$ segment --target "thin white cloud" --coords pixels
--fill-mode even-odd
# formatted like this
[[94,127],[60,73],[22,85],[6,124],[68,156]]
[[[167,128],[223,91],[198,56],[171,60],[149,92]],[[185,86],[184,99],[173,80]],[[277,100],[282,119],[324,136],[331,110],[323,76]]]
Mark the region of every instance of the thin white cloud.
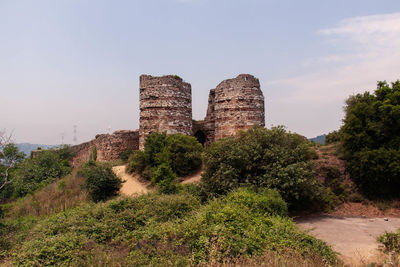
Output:
[[[307,66],[315,64],[314,71],[306,75],[291,78],[272,82],[269,86],[273,86],[291,89],[289,94],[278,96],[274,104],[278,106],[289,105],[296,111],[298,116],[307,115],[307,119],[303,124],[293,127],[298,131],[310,136],[329,131],[338,128],[343,115],[342,108],[345,99],[351,94],[374,89],[377,81],[382,80],[394,81],[400,78],[400,13],[386,14],[351,18],[342,21],[332,28],[322,29],[319,33],[334,45],[347,52],[342,54],[334,54],[308,60],[303,63]],[[324,120],[325,113],[329,115],[330,120]],[[289,129],[291,124],[290,119],[286,118]],[[281,117],[275,119],[286,120]]]

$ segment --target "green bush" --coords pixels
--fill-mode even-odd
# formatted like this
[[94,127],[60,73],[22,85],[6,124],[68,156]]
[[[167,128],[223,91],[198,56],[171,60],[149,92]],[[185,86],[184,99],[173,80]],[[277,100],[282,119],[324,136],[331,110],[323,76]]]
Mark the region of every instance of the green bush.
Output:
[[289,203],[291,209],[308,208],[312,205],[327,204],[323,202],[326,191],[315,179],[311,166],[311,160],[314,154],[307,140],[298,134],[287,133],[283,127],[276,127],[269,130],[259,127],[255,127],[245,132],[241,132],[234,138],[223,139],[213,144],[206,150],[204,158],[204,172],[202,178],[206,192],[214,196],[224,194],[238,187],[251,185],[256,187],[277,189],[285,201]]
[[123,162],[127,162],[129,158],[134,152],[132,149],[128,149],[124,151],[120,154],[120,158]]
[[169,165],[165,163],[163,163],[157,167],[155,167],[155,169],[152,173],[151,179],[152,183],[157,185],[160,187],[160,191],[163,193],[175,193],[177,190],[177,185],[176,176]]
[[196,138],[191,136],[187,136],[182,134],[174,134],[166,136],[166,145],[162,153],[158,156],[159,162],[165,162],[169,163],[173,171],[179,176],[185,176],[190,174],[194,172],[200,168],[202,163],[201,152],[202,154],[203,149],[202,145],[198,142]]
[[352,96],[346,101],[344,125],[340,129],[346,163],[352,178],[364,193],[370,197],[387,198],[399,197],[399,191],[395,189],[400,185],[400,134],[400,80],[390,85],[385,82],[379,82],[377,90],[372,94],[368,92]]
[[132,155],[130,155],[128,160],[127,171],[130,173],[136,172],[142,174],[145,169],[147,165],[146,162],[146,158],[144,152],[140,150],[137,150],[139,151],[135,151]]
[[[152,194],[144,195],[134,198],[121,198],[98,204],[90,203],[41,219],[25,238],[21,240],[21,245],[16,246],[12,259],[14,264],[20,266],[55,265],[68,265],[77,266],[89,262],[93,265],[104,265],[104,262],[93,262],[94,258],[104,259],[112,248],[127,252],[113,264],[119,266],[164,266],[175,265],[184,266],[204,264],[217,261],[221,262],[238,257],[248,257],[261,254],[266,251],[274,251],[282,254],[291,249],[304,257],[322,257],[328,265],[336,261],[336,255],[325,243],[299,231],[290,219],[282,217],[287,215],[287,206],[278,193],[272,190],[261,190],[257,193],[249,189],[240,189],[222,198],[213,200],[202,207],[197,197],[185,192],[176,195]],[[115,257],[115,253],[109,256]]]
[[292,248],[304,256],[323,256],[327,262],[331,263],[335,261],[336,257],[334,252],[322,242],[298,230],[291,220],[279,216],[287,213],[286,204],[275,191],[267,190],[259,193],[246,189],[240,189],[239,191],[230,193],[226,198],[217,199],[204,206],[196,213],[185,219],[156,226],[152,231],[137,235],[135,245],[136,250],[132,252],[129,258],[129,263],[135,266],[139,265],[152,266],[165,264],[169,258],[174,260],[173,264],[190,265],[206,264],[210,262],[220,262],[239,257],[249,257],[255,255],[259,255],[265,251],[277,251],[282,252]]
[[394,233],[392,232],[387,232],[384,234],[378,237],[377,241],[382,244],[382,248],[384,252],[391,252],[400,253],[400,231]]
[[38,153],[36,157],[32,159],[26,159],[21,163],[13,174],[15,178],[13,183],[14,191],[14,196],[21,197],[38,189],[41,188],[70,173],[72,169],[69,162],[72,158],[73,154],[69,147],[64,147],[57,150],[45,150],[40,153]]
[[[15,252],[12,258],[14,264],[20,266],[39,266],[43,265],[74,266],[81,266],[96,257],[96,253],[103,253],[96,249],[102,246],[110,248],[116,246],[129,247],[132,239],[137,233],[150,232],[154,224],[163,223],[181,218],[198,209],[201,203],[189,194],[169,195],[147,194],[133,198],[123,198],[95,204],[87,203],[79,207],[43,218],[24,236],[16,244]],[[118,265],[128,266],[121,261]],[[20,224],[28,225],[25,221]],[[134,245],[131,250],[135,250]],[[93,265],[103,265],[99,263]]]
[[400,197],[398,188],[400,188],[400,150],[388,149],[382,147],[381,149],[367,150],[353,154],[351,159],[347,159],[348,167],[354,181],[363,191],[363,192],[369,196],[376,196],[388,198],[393,197]]
[[325,138],[325,144],[331,144],[336,143],[340,141],[340,135],[339,131],[333,131],[329,133],[328,133]]
[[161,192],[168,193],[175,193],[178,189],[176,181],[176,176],[184,176],[192,173],[200,168],[202,163],[201,154],[203,149],[201,144],[194,137],[186,136],[182,134],[178,134],[166,135],[166,133],[154,133],[147,136],[145,142],[145,147],[144,151],[135,151],[129,158],[127,168],[127,172],[135,172],[141,174],[142,178],[153,181],[151,182],[160,187]]
[[97,202],[106,200],[111,197],[117,195],[122,185],[121,179],[114,174],[111,167],[98,164],[90,162],[85,164],[79,172],[79,174],[85,178],[85,187],[88,191],[93,201]]

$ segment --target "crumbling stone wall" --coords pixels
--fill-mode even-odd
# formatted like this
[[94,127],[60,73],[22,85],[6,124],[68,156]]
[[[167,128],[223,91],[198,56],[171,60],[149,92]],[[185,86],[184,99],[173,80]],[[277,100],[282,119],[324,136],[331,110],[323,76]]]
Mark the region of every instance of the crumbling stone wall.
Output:
[[225,137],[233,136],[239,130],[246,130],[255,125],[265,126],[264,96],[260,88],[259,80],[253,76],[248,74],[242,74],[233,79],[224,80],[214,89],[210,90],[207,113],[203,126],[204,131],[207,136],[208,143],[218,140]]
[[139,140],[139,148],[143,150],[145,135],[155,132],[166,132],[167,134],[182,133],[188,135],[192,135],[192,112],[191,89],[191,85],[183,81],[180,77],[171,75],[159,77],[155,77],[148,75],[142,75],[140,78],[140,117]]
[[117,131],[112,134],[102,134],[96,135],[95,139],[85,143],[71,147],[75,155],[73,159],[72,165],[76,167],[86,162],[90,159],[90,156],[93,152],[93,148],[96,147],[97,153],[97,161],[108,161],[115,160],[119,159],[121,153],[128,149],[135,150],[139,149],[139,131],[120,130],[122,131]]

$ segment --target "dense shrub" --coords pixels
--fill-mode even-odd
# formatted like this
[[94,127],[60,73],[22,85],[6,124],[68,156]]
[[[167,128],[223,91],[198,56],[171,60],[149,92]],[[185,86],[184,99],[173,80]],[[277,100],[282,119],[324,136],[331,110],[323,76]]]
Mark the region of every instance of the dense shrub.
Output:
[[132,149],[128,149],[124,151],[120,154],[120,158],[123,162],[127,162],[129,158],[134,152]]
[[110,166],[104,165],[94,162],[90,162],[85,164],[79,172],[79,174],[85,178],[85,187],[89,193],[93,201],[97,202],[106,200],[111,197],[117,195],[122,185],[121,179],[115,175]]
[[159,185],[161,193],[175,193],[177,189],[177,187],[176,174],[174,173],[169,165],[165,163],[163,163],[158,166],[157,166],[152,174],[151,180],[153,184],[155,184]]
[[399,197],[400,173],[400,103],[400,81],[397,81],[391,86],[385,82],[378,83],[378,89],[372,94],[368,92],[351,96],[346,103],[344,124],[341,129],[341,135],[347,166],[352,177],[355,182],[366,195],[373,197]]
[[329,145],[330,144],[336,143],[340,141],[340,135],[339,131],[333,131],[329,133],[328,133],[325,138],[325,144]]
[[[147,166],[146,159],[144,152],[140,150],[137,151],[135,151],[132,155],[131,154],[128,160],[127,171],[131,173],[135,172],[138,173],[142,174]],[[149,178],[151,177],[147,177],[145,178]]]
[[184,176],[190,174],[200,168],[201,164],[201,159],[202,147],[196,138],[180,134],[175,134],[167,135],[164,133],[153,133],[146,137],[144,152],[139,151],[135,152],[129,159],[129,170],[141,173],[148,165],[152,168],[164,163],[170,165],[173,171],[179,176]]
[[276,127],[269,130],[259,127],[254,127],[246,132],[241,132],[234,138],[223,139],[213,144],[206,150],[204,160],[204,172],[202,178],[206,191],[214,195],[226,194],[231,190],[243,186],[251,186],[273,188],[277,189],[291,208],[306,208],[313,204],[324,204],[324,199],[325,192],[322,186],[316,181],[311,168],[311,160],[315,153],[311,149],[308,141],[300,135],[287,133],[283,127]]
[[[67,210],[61,213],[55,214],[39,221],[33,229],[21,241],[21,247],[16,244],[17,253],[13,255],[14,264],[21,266],[29,266],[44,265],[44,263],[52,263],[49,265],[66,266],[64,265],[81,266],[91,261],[99,252],[93,248],[116,246],[119,242],[129,247],[132,236],[135,232],[151,231],[152,224],[162,223],[184,217],[189,213],[199,208],[200,204],[197,199],[188,194],[174,195],[167,195],[149,194],[133,198],[124,198],[96,204],[88,203],[76,208]],[[96,266],[105,264],[101,262],[92,264]],[[118,265],[127,265],[120,261]]]
[[203,149],[202,145],[198,142],[196,138],[191,136],[187,136],[182,134],[174,134],[166,136],[166,145],[164,149],[160,155],[158,155],[158,160],[162,162],[168,162],[175,173],[179,176],[183,176],[188,175],[199,169],[201,167],[202,161],[201,154]]
[[186,266],[225,260],[242,256],[247,257],[261,254],[265,251],[274,251],[282,254],[292,250],[302,257],[321,256],[328,264],[334,262],[336,257],[333,251],[322,242],[298,230],[290,219],[284,218],[287,213],[286,205],[277,192],[267,190],[256,193],[248,189],[240,189],[239,191],[230,193],[226,198],[216,199],[202,206],[197,198],[187,193],[176,195],[151,194],[128,199],[123,198],[97,204],[88,204],[42,219],[17,248],[13,258],[13,263],[19,266],[43,265],[48,264],[61,266],[70,265],[77,266],[89,262],[93,265],[108,265],[102,260],[95,263],[94,258],[102,259],[107,258],[107,248],[117,247],[120,251],[126,251],[114,265],[121,266]]
[[153,184],[158,185],[163,192],[176,192],[176,176],[184,176],[192,173],[200,168],[202,163],[201,156],[203,148],[196,138],[180,134],[165,135],[167,133],[154,133],[147,136],[145,142],[145,147],[144,151],[137,151],[129,157],[127,169],[128,172],[138,172],[144,179],[151,180]]
[[384,234],[378,237],[377,241],[382,245],[382,248],[384,252],[391,252],[400,253],[400,230],[397,232],[387,232]]
[[69,147],[64,147],[57,150],[45,150],[35,156],[35,158],[30,159],[25,159],[18,167],[13,175],[15,178],[13,184],[14,190],[14,194],[16,197],[20,197],[39,189],[70,173],[72,169],[69,162],[72,158],[73,154]]

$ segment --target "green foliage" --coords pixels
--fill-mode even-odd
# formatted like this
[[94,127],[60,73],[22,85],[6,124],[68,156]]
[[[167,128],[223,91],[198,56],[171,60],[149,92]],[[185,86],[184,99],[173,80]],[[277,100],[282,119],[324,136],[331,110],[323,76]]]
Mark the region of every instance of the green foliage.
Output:
[[[214,200],[202,207],[198,198],[188,193],[181,193],[177,195],[150,194],[132,198],[122,198],[99,204],[90,203],[41,219],[29,233],[13,251],[13,264],[20,266],[50,265],[63,266],[67,265],[78,266],[89,262],[94,266],[105,265],[104,261],[94,261],[94,259],[106,259],[109,248],[116,247],[120,251],[126,251],[114,265],[121,266],[168,266],[172,265],[185,266],[203,264],[211,262],[228,260],[232,258],[260,255],[265,251],[273,251],[284,254],[290,249],[305,257],[321,256],[329,265],[336,260],[336,255],[326,244],[298,230],[290,219],[284,218],[287,213],[286,205],[277,192],[270,190],[262,190],[257,193],[249,189],[241,189],[229,194],[224,198]],[[119,254],[114,251],[112,257]]]
[[176,183],[176,176],[184,176],[192,173],[200,168],[202,163],[201,156],[203,148],[196,138],[180,134],[165,135],[167,133],[154,133],[147,136],[145,142],[145,147],[144,151],[137,151],[129,157],[127,169],[128,172],[137,172],[144,178],[150,180],[155,184],[159,186],[162,192],[174,192],[177,190]]
[[93,201],[97,202],[106,200],[111,197],[117,195],[122,185],[121,179],[114,174],[111,167],[99,164],[92,162],[90,162],[85,164],[79,172],[79,174],[85,178],[85,187],[88,191]]
[[[85,263],[94,257],[97,252],[92,248],[104,246],[112,247],[119,243],[130,246],[133,235],[151,230],[153,224],[158,224],[184,217],[191,212],[199,208],[199,201],[188,194],[174,195],[164,195],[150,194],[132,198],[124,198],[96,204],[88,203],[74,209],[70,209],[41,220],[29,233],[27,237],[21,240],[22,245],[17,247],[17,252],[13,256],[14,264],[20,266],[45,265],[43,264],[63,266],[67,265],[82,266],[77,262]],[[132,244],[132,250],[136,249]]]
[[340,141],[340,135],[339,131],[333,131],[329,133],[328,133],[325,138],[325,144],[329,145],[330,144],[336,143]]
[[41,188],[70,173],[72,169],[69,163],[73,155],[69,147],[64,147],[58,150],[45,150],[37,154],[36,158],[30,159],[25,159],[18,167],[13,174],[15,178],[13,182],[14,192],[14,196],[21,197],[38,189]]
[[175,134],[167,135],[164,133],[152,133],[146,137],[144,152],[137,151],[131,158],[129,161],[131,165],[131,169],[140,173],[144,170],[146,166],[155,167],[164,163],[169,165],[178,176],[184,176],[192,173],[200,168],[201,164],[201,154],[203,149],[201,144],[193,137],[180,134]]
[[120,154],[120,159],[124,162],[128,162],[129,157],[135,152],[131,149],[128,149],[124,151]]
[[177,191],[177,187],[176,174],[174,173],[169,165],[165,163],[163,163],[158,166],[154,168],[156,169],[152,172],[151,180],[153,184],[155,184],[159,185],[161,193],[174,193]]
[[236,138],[227,138],[213,144],[206,150],[204,160],[204,171],[202,179],[205,187],[205,191],[215,195],[225,194],[238,187],[250,185],[261,188],[265,187],[277,189],[285,201],[289,203],[291,209],[307,208],[314,204],[320,204],[325,205],[324,201],[325,189],[316,181],[311,168],[311,160],[315,154],[306,139],[299,135],[291,133],[287,133],[283,127],[275,127],[270,130],[259,127],[254,127],[246,132],[239,133]]
[[378,83],[378,89],[372,94],[368,92],[351,96],[346,103],[344,124],[341,129],[341,136],[347,165],[352,178],[364,193],[372,197],[380,197],[387,198],[400,196],[397,189],[400,184],[400,114],[400,80],[390,85],[385,82]]
[[31,240],[24,243],[21,249],[22,253],[15,255],[16,259],[15,264],[19,266],[61,266],[76,265],[78,258],[83,256],[80,255],[83,247],[87,242],[85,236],[74,233],[67,233],[63,235],[57,235],[50,239],[40,240],[42,239]]
[[[139,150],[137,150],[131,155],[130,156],[128,160],[127,170],[129,173],[133,173],[134,172],[142,174],[147,166],[145,154],[143,151]],[[151,177],[146,177],[149,178]]]
[[92,152],[90,156],[90,160],[95,161],[97,161],[97,148],[95,145],[92,149]]
[[377,241],[382,244],[383,248],[382,246],[384,252],[391,252],[400,253],[400,231],[396,232],[387,232],[384,234],[378,237]]
[[14,190],[14,187],[12,183],[13,179],[13,172],[18,165],[25,157],[25,152],[19,152],[17,146],[12,143],[8,143],[0,145],[0,199],[12,197],[11,196]]

